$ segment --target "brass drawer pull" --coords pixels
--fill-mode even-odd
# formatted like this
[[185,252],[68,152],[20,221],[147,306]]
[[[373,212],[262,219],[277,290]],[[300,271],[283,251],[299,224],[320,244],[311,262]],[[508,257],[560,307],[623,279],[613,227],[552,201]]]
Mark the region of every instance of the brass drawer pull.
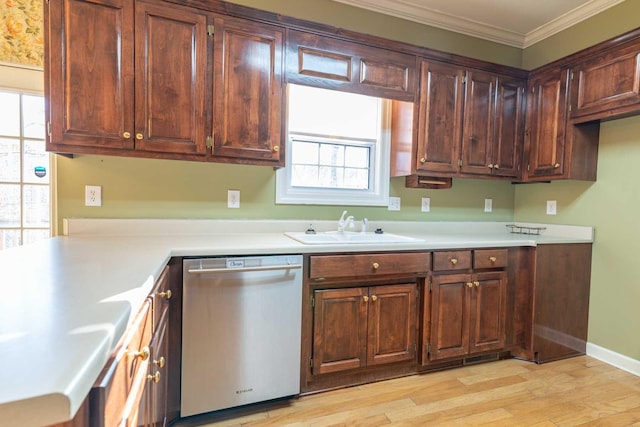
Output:
[[378,299],[376,295],[373,295],[371,298],[372,302],[374,302]]
[[451,264],[455,266],[458,262],[458,259],[454,258],[450,258],[449,260]]
[[364,302],[368,302],[369,298],[368,296],[363,296],[363,300]]
[[473,283],[469,282],[467,282],[466,285],[468,288],[472,288],[473,287]]
[[137,140],[142,140],[143,138],[143,134],[141,133],[136,133],[135,137],[136,137]]
[[379,263],[375,262],[372,264],[372,268],[375,270],[376,270],[380,267]]
[[479,287],[480,286],[480,282],[479,281],[475,281],[473,282],[476,287]]
[[131,133],[129,132],[124,132],[122,136],[124,137],[122,138],[129,139],[131,137]]
[[493,256],[490,256],[489,259],[491,263],[495,263],[497,260],[497,258]]

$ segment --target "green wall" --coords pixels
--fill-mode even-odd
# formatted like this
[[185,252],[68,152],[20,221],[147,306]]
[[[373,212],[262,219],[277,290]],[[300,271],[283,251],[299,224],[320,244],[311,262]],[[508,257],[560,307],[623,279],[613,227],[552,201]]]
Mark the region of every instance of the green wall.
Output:
[[[593,251],[590,309],[589,318],[589,342],[640,361],[640,343],[638,339],[640,284],[635,267],[635,259],[640,251],[640,227],[635,219],[640,208],[640,170],[637,166],[640,155],[640,117],[635,117],[601,123],[597,183],[572,181],[516,186],[515,219],[521,221],[584,225],[595,226],[595,239]],[[640,1],[629,0],[526,49],[523,54],[523,68],[533,68],[638,27],[640,12]],[[547,216],[545,212],[546,200],[558,200],[558,216]]]

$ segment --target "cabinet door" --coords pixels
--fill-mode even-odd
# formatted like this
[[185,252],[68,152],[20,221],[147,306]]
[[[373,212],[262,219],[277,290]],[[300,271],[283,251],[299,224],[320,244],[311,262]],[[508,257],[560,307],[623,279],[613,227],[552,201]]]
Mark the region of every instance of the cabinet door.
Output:
[[161,4],[138,1],[135,6],[136,16],[135,40],[136,62],[135,66],[136,94],[136,124],[135,129],[136,149],[177,153],[206,154],[206,132],[205,107],[207,51],[207,16],[195,10],[175,5],[167,6]]
[[168,393],[168,346],[169,342],[168,337],[168,310],[164,308],[158,328],[154,335],[151,345],[151,362],[149,365],[149,394],[148,425],[156,427],[163,427],[167,425]]
[[227,17],[216,17],[214,28],[214,86],[213,90],[214,126],[213,156],[225,158],[254,160],[258,163],[283,164],[284,159],[282,141],[283,107],[282,60],[283,30],[278,27]]
[[469,332],[470,300],[469,285],[472,286],[470,276],[465,274],[434,276],[432,280],[431,304],[431,319],[430,360],[434,360],[467,355],[469,350]]
[[462,155],[462,163],[460,169],[462,173],[482,175],[491,175],[493,168],[492,151],[494,119],[493,121],[496,91],[496,77],[490,74],[474,71],[468,71],[466,77],[464,112],[464,120],[461,151]]
[[367,330],[368,288],[343,288],[345,289],[318,290],[314,292],[313,341],[312,370],[314,375],[334,372],[363,367],[366,365],[367,353]]
[[420,91],[420,100],[418,112],[418,143],[416,147],[416,171],[446,175],[457,174],[460,149],[460,141],[462,130],[463,83],[464,71],[454,66],[432,62],[422,61],[421,66]]
[[547,76],[532,80],[530,90],[529,102],[527,112],[527,129],[528,165],[526,175],[534,178],[538,177],[545,178],[549,177],[562,176],[564,172],[564,159],[566,120],[568,106],[567,97],[567,90],[568,70],[564,70],[547,77]]
[[134,17],[132,0],[62,0],[46,3],[48,10],[48,56],[47,60],[48,78],[46,82],[50,116],[51,130],[47,140],[47,150],[65,152],[64,146],[82,146],[98,148],[133,148],[134,116],[133,59],[133,33]]
[[367,344],[368,348],[367,365],[375,365],[415,359],[416,333],[416,283],[371,287],[369,291],[368,336]]
[[521,173],[521,160],[524,142],[524,94],[526,83],[521,80],[499,77],[497,82],[495,104],[492,152],[492,174],[496,176],[518,178]]
[[470,353],[501,349],[505,347],[506,297],[506,273],[487,273],[475,275],[472,282],[475,286],[471,289],[470,344]]

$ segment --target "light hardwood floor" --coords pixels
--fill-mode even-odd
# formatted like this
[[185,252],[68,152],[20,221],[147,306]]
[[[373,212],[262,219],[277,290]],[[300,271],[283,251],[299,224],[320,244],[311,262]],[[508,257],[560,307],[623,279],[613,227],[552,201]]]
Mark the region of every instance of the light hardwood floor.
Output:
[[583,356],[540,365],[513,359],[463,367],[446,371],[412,376],[307,396],[285,402],[278,402],[249,409],[223,411],[214,415],[194,417],[177,424],[183,426],[228,427],[233,426],[253,427],[352,426],[364,427],[385,426],[475,426],[480,425],[503,426],[640,426],[640,378],[587,356]]

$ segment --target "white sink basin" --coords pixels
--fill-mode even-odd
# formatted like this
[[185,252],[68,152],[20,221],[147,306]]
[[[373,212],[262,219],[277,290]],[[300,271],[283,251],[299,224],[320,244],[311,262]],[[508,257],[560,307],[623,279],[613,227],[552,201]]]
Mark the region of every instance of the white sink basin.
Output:
[[401,243],[424,242],[424,240],[390,233],[377,234],[372,232],[362,233],[345,231],[343,232],[333,231],[323,232],[315,234],[307,234],[303,232],[284,232],[286,236],[304,244],[312,245],[333,244],[367,244],[382,243],[386,244],[393,243]]

